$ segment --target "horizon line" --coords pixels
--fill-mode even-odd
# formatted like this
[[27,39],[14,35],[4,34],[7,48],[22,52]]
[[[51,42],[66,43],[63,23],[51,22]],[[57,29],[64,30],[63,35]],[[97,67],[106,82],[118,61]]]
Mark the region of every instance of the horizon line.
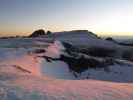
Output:
[[[45,32],[50,31],[54,33],[57,32],[66,32],[80,30],[86,30],[95,34],[99,36],[105,37],[103,36],[107,37],[105,36],[119,37],[128,37],[133,36],[133,34],[130,33],[133,33],[133,32],[106,32],[102,31],[104,32],[100,31],[102,32],[98,31],[100,32],[96,31],[92,31],[85,29],[76,29],[72,30],[74,29],[70,30],[63,30],[57,31],[45,30],[42,28]],[[33,33],[35,31],[40,29],[37,29],[31,32],[13,32],[15,33],[11,32],[2,32],[0,33],[0,37],[10,37],[14,36],[12,37],[17,36],[27,36]],[[126,34],[129,33],[131,34]],[[117,34],[114,34],[115,33]]]

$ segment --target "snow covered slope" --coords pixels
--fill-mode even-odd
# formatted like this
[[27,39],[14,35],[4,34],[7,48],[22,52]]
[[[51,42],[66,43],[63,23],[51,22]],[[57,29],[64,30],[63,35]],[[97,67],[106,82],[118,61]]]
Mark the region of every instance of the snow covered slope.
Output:
[[[41,77],[32,75],[13,73],[11,71],[7,73],[1,72],[1,69],[0,71],[0,100],[132,100],[133,98],[133,84],[115,83],[106,82],[102,81],[88,80],[81,80],[77,81],[73,80],[59,80],[51,79],[47,77]],[[8,68],[6,69],[5,67],[5,70],[8,70]],[[15,68],[13,72],[17,71],[15,70]]]
[[[121,46],[112,42],[100,39],[93,34],[85,31],[70,31],[72,32],[55,33],[55,35],[45,37],[41,38],[32,38],[4,39],[0,39],[1,42],[0,47],[0,100],[126,100],[133,100],[133,63],[131,59],[124,59],[122,55],[123,53],[127,53],[126,50],[128,50],[128,54],[123,55],[128,58],[131,54],[133,49],[130,47]],[[118,52],[112,53],[112,49]],[[113,55],[113,54],[117,54],[117,57]]]
[[105,58],[90,56],[86,54],[80,52],[76,52],[68,51],[66,47],[60,42],[59,41],[55,41],[55,42],[51,44],[47,47],[45,48],[41,48],[40,50],[44,51],[40,53],[37,52],[36,54],[35,50],[39,50],[36,48],[1,48],[0,50],[1,54],[0,59],[0,66],[14,66],[15,68],[25,70],[31,74],[36,75],[42,76],[46,76],[57,79],[66,79],[73,80],[92,79],[101,80],[117,82],[133,82],[132,74],[133,70],[133,63],[125,60],[115,59],[113,57],[113,60],[107,57]]

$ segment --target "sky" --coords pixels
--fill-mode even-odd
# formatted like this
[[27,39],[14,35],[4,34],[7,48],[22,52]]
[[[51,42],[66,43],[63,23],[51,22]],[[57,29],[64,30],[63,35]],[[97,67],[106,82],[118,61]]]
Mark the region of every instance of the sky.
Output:
[[54,31],[62,31],[77,30],[81,29],[82,30],[87,30],[91,31],[100,35],[124,36],[133,36],[133,0],[0,0],[0,36],[17,35],[26,35],[31,34],[34,30],[39,29],[49,30]]

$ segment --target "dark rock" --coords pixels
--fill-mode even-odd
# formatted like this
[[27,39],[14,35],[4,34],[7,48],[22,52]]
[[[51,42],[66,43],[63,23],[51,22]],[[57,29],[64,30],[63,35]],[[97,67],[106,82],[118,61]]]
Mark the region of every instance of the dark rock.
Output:
[[107,65],[109,65],[114,64],[110,62],[109,64],[109,61],[104,61],[106,62],[102,61],[99,61],[93,58],[86,58],[83,56],[82,56],[79,58],[69,57],[62,55],[61,54],[60,60],[65,62],[69,65],[69,69],[75,72],[80,73],[81,73],[89,68],[93,68],[94,69],[107,67]]
[[45,53],[47,51],[43,49],[37,49],[33,52],[36,53]]
[[70,44],[66,42],[62,42],[63,46],[66,48],[66,52],[71,55],[72,55],[72,52],[79,52],[78,48],[77,48]]
[[109,37],[104,40],[113,41],[114,41],[112,37]]
[[94,69],[100,68],[107,69],[107,68],[109,65],[113,65],[114,63],[115,62],[111,59],[107,59],[100,61],[96,59],[92,58],[86,58],[83,56],[77,57],[79,58],[69,56],[61,55],[60,58],[55,58],[44,56],[40,56],[42,57],[48,61],[48,62],[55,61],[62,61],[68,64],[70,71],[77,72],[77,73],[81,73],[89,69],[89,68]]
[[94,48],[89,48],[88,51],[84,51],[87,53],[92,56],[99,57],[113,57],[114,56],[116,51],[114,49],[102,48],[96,47],[92,47]]
[[40,29],[35,31],[28,37],[38,37],[44,35],[46,35],[45,31],[42,29]]
[[122,58],[126,60],[133,61],[133,53],[130,51],[125,51],[124,53],[123,51]]
[[45,34],[49,35],[53,33],[51,31],[46,31],[48,32]]
[[111,37],[106,38],[105,40],[113,42],[118,44],[118,42]]

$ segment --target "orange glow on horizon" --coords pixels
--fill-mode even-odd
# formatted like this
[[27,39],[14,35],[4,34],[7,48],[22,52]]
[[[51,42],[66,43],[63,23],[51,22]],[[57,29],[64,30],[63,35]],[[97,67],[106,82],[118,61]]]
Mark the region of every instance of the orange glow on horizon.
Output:
[[[115,36],[113,37],[118,36],[133,36],[133,32],[100,32],[90,31],[92,32],[100,36]],[[27,36],[31,34],[32,34],[32,32],[36,30],[24,32],[23,33],[21,32],[10,32],[12,33],[8,32],[2,32],[0,33],[0,37],[5,36]],[[58,31],[54,30],[51,32],[55,32],[66,31],[71,31],[69,30],[56,30]],[[91,30],[87,30],[89,31]],[[51,30],[50,29],[50,31],[51,31]]]

